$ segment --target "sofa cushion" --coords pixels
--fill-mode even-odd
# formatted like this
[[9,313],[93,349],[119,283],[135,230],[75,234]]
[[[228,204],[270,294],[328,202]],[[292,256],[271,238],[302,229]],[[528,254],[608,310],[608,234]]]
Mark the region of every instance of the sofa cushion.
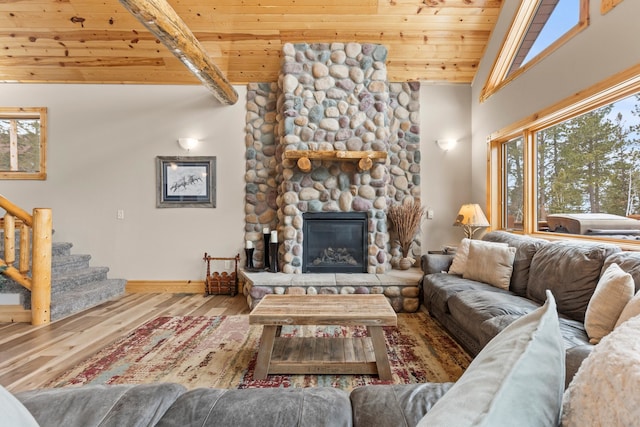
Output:
[[640,315],[640,292],[639,290],[625,306],[622,311],[616,322],[614,328],[616,328],[621,324],[633,317]]
[[559,315],[559,320],[561,333],[565,344],[565,349],[568,349],[574,346],[589,344],[589,337],[588,337],[582,322],[571,319],[563,315]]
[[468,257],[469,246],[470,238],[463,238],[457,248],[453,259],[448,271],[450,274],[463,275],[464,271]]
[[448,273],[458,275],[464,275],[466,270],[469,256],[470,246],[472,242],[476,245],[491,246],[499,245],[502,246],[509,246],[505,243],[486,242],[482,240],[472,240],[468,238],[463,238],[460,244],[457,249],[451,264],[449,268]]
[[612,263],[618,264],[622,270],[631,275],[634,281],[636,294],[640,289],[640,252],[620,251],[607,257],[603,266],[603,273]]
[[423,294],[425,307],[431,312],[445,313],[449,313],[448,302],[450,297],[460,292],[468,290],[481,290],[490,292],[507,293],[508,292],[485,283],[459,278],[459,276],[442,273],[437,273],[425,276],[423,282]]
[[616,264],[610,264],[600,278],[593,294],[589,302],[585,315],[585,329],[589,337],[592,344],[597,344],[602,338],[613,330],[618,319],[623,310],[634,294],[634,283],[630,274],[626,273]]
[[118,385],[108,386],[102,385],[35,390],[16,394],[16,396],[33,415],[42,427],[51,426],[79,427],[94,426],[108,427],[133,426],[152,426],[159,422],[165,412],[187,389],[182,385],[169,383],[159,384],[127,385]]
[[502,316],[509,315],[520,317],[537,309],[540,305],[530,300],[508,293],[502,293],[488,292],[476,290],[471,290],[458,293],[450,298],[448,304],[451,315],[462,328],[479,341],[488,341],[482,331],[484,322],[490,319]]
[[510,285],[509,289],[517,295],[525,297],[529,279],[529,271],[532,259],[538,249],[549,243],[544,240],[498,230],[487,233],[483,236],[483,240],[491,242],[504,243],[516,248]]
[[3,421],[0,424],[9,426],[32,427],[38,427],[38,424],[33,416],[23,404],[15,397],[3,387],[0,384],[0,413]]
[[577,373],[564,394],[562,424],[565,427],[604,426],[636,426],[640,417],[640,407],[637,403],[637,397],[640,393],[640,317],[634,317],[621,325],[604,338],[593,349],[589,355],[582,363]]
[[545,290],[551,290],[556,300],[559,312],[575,320],[583,322],[587,306],[597,284],[604,261],[610,255],[621,250],[617,246],[605,244],[593,244],[570,242],[555,242],[542,246],[535,254],[531,263],[527,297],[541,304],[545,298]]
[[483,282],[505,290],[509,290],[510,281],[513,268],[513,263],[516,249],[511,247],[486,242],[471,240],[469,246],[469,253],[463,276],[464,278]]
[[479,329],[479,332],[476,337],[481,347],[483,347],[504,329],[516,320],[523,316],[520,314],[506,314],[492,317],[482,322]]
[[351,405],[348,393],[343,390],[327,387],[310,387],[312,388],[230,389],[218,389],[200,388],[189,391],[180,397],[165,414],[157,427],[194,426],[240,426],[244,427],[281,426],[346,427],[352,425]]
[[556,308],[552,295],[548,292],[548,300],[543,306],[513,322],[492,340],[487,345],[476,357],[453,387],[442,397],[420,421],[418,426],[430,427],[489,426],[493,427],[510,426],[554,426],[558,424],[564,387],[565,363],[565,354],[560,333]]
[[389,426],[415,426],[419,421],[444,394],[452,387],[454,383],[425,383],[421,384],[391,385],[380,385],[360,387],[353,390],[350,395],[352,407],[354,427]]

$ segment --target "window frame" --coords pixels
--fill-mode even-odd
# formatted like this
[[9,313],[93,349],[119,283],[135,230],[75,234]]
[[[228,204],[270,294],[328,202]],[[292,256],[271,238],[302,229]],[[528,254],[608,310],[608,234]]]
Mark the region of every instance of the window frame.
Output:
[[[522,120],[492,134],[487,139],[488,158],[487,181],[487,202],[489,217],[492,228],[533,236],[550,240],[559,238],[564,239],[571,238],[612,243],[617,243],[624,247],[639,250],[640,242],[620,239],[538,231],[536,192],[537,184],[537,160],[535,142],[535,134],[539,131],[640,92],[640,63],[629,69],[615,75],[552,106],[531,115]],[[504,215],[505,194],[504,169],[504,144],[519,136],[523,136],[524,150],[524,161],[523,230],[509,230],[501,226],[508,222]]]
[[39,170],[36,172],[13,171],[7,170],[0,170],[0,180],[46,180],[47,176],[46,168],[47,124],[47,107],[0,107],[0,119],[38,119],[40,128],[39,147]]
[[589,25],[589,0],[580,0],[578,23],[561,36],[526,63],[510,74],[509,71],[534,18],[539,5],[544,0],[523,0],[515,15],[486,81],[479,98],[481,103],[485,101],[493,94],[525,72],[557,49]]

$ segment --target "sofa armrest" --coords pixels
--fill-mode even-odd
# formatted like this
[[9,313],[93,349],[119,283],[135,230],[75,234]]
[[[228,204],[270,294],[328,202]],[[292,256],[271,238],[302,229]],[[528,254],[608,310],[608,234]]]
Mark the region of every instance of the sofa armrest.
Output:
[[353,389],[350,396],[353,413],[353,427],[361,427],[416,426],[420,420],[445,393],[452,387],[454,383],[423,383],[421,384],[386,385],[365,386]]
[[566,367],[565,388],[568,387],[578,370],[582,363],[589,355],[596,346],[589,344],[584,345],[580,345],[570,348],[566,350]]
[[421,265],[422,269],[425,274],[439,273],[445,271],[447,272],[453,261],[454,255],[452,254],[424,254],[421,258]]

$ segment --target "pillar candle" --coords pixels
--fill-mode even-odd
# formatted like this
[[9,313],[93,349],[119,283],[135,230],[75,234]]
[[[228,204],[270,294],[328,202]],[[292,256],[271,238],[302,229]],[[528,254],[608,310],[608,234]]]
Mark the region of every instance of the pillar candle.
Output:
[[273,231],[271,231],[271,238],[270,242],[272,243],[276,243],[278,242],[277,231],[275,230]]
[[251,249],[255,246],[253,246],[253,242],[249,240],[246,240],[246,243],[245,248],[247,249]]
[[266,228],[263,228],[263,234],[268,234],[270,233],[270,229],[268,227],[264,227]]

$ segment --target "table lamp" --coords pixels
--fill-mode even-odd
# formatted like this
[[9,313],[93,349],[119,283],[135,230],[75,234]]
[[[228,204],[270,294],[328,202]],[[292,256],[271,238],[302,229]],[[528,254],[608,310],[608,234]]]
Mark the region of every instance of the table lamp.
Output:
[[463,227],[463,229],[467,238],[472,239],[475,232],[481,228],[491,226],[481,208],[478,204],[464,204],[460,209],[453,225]]

